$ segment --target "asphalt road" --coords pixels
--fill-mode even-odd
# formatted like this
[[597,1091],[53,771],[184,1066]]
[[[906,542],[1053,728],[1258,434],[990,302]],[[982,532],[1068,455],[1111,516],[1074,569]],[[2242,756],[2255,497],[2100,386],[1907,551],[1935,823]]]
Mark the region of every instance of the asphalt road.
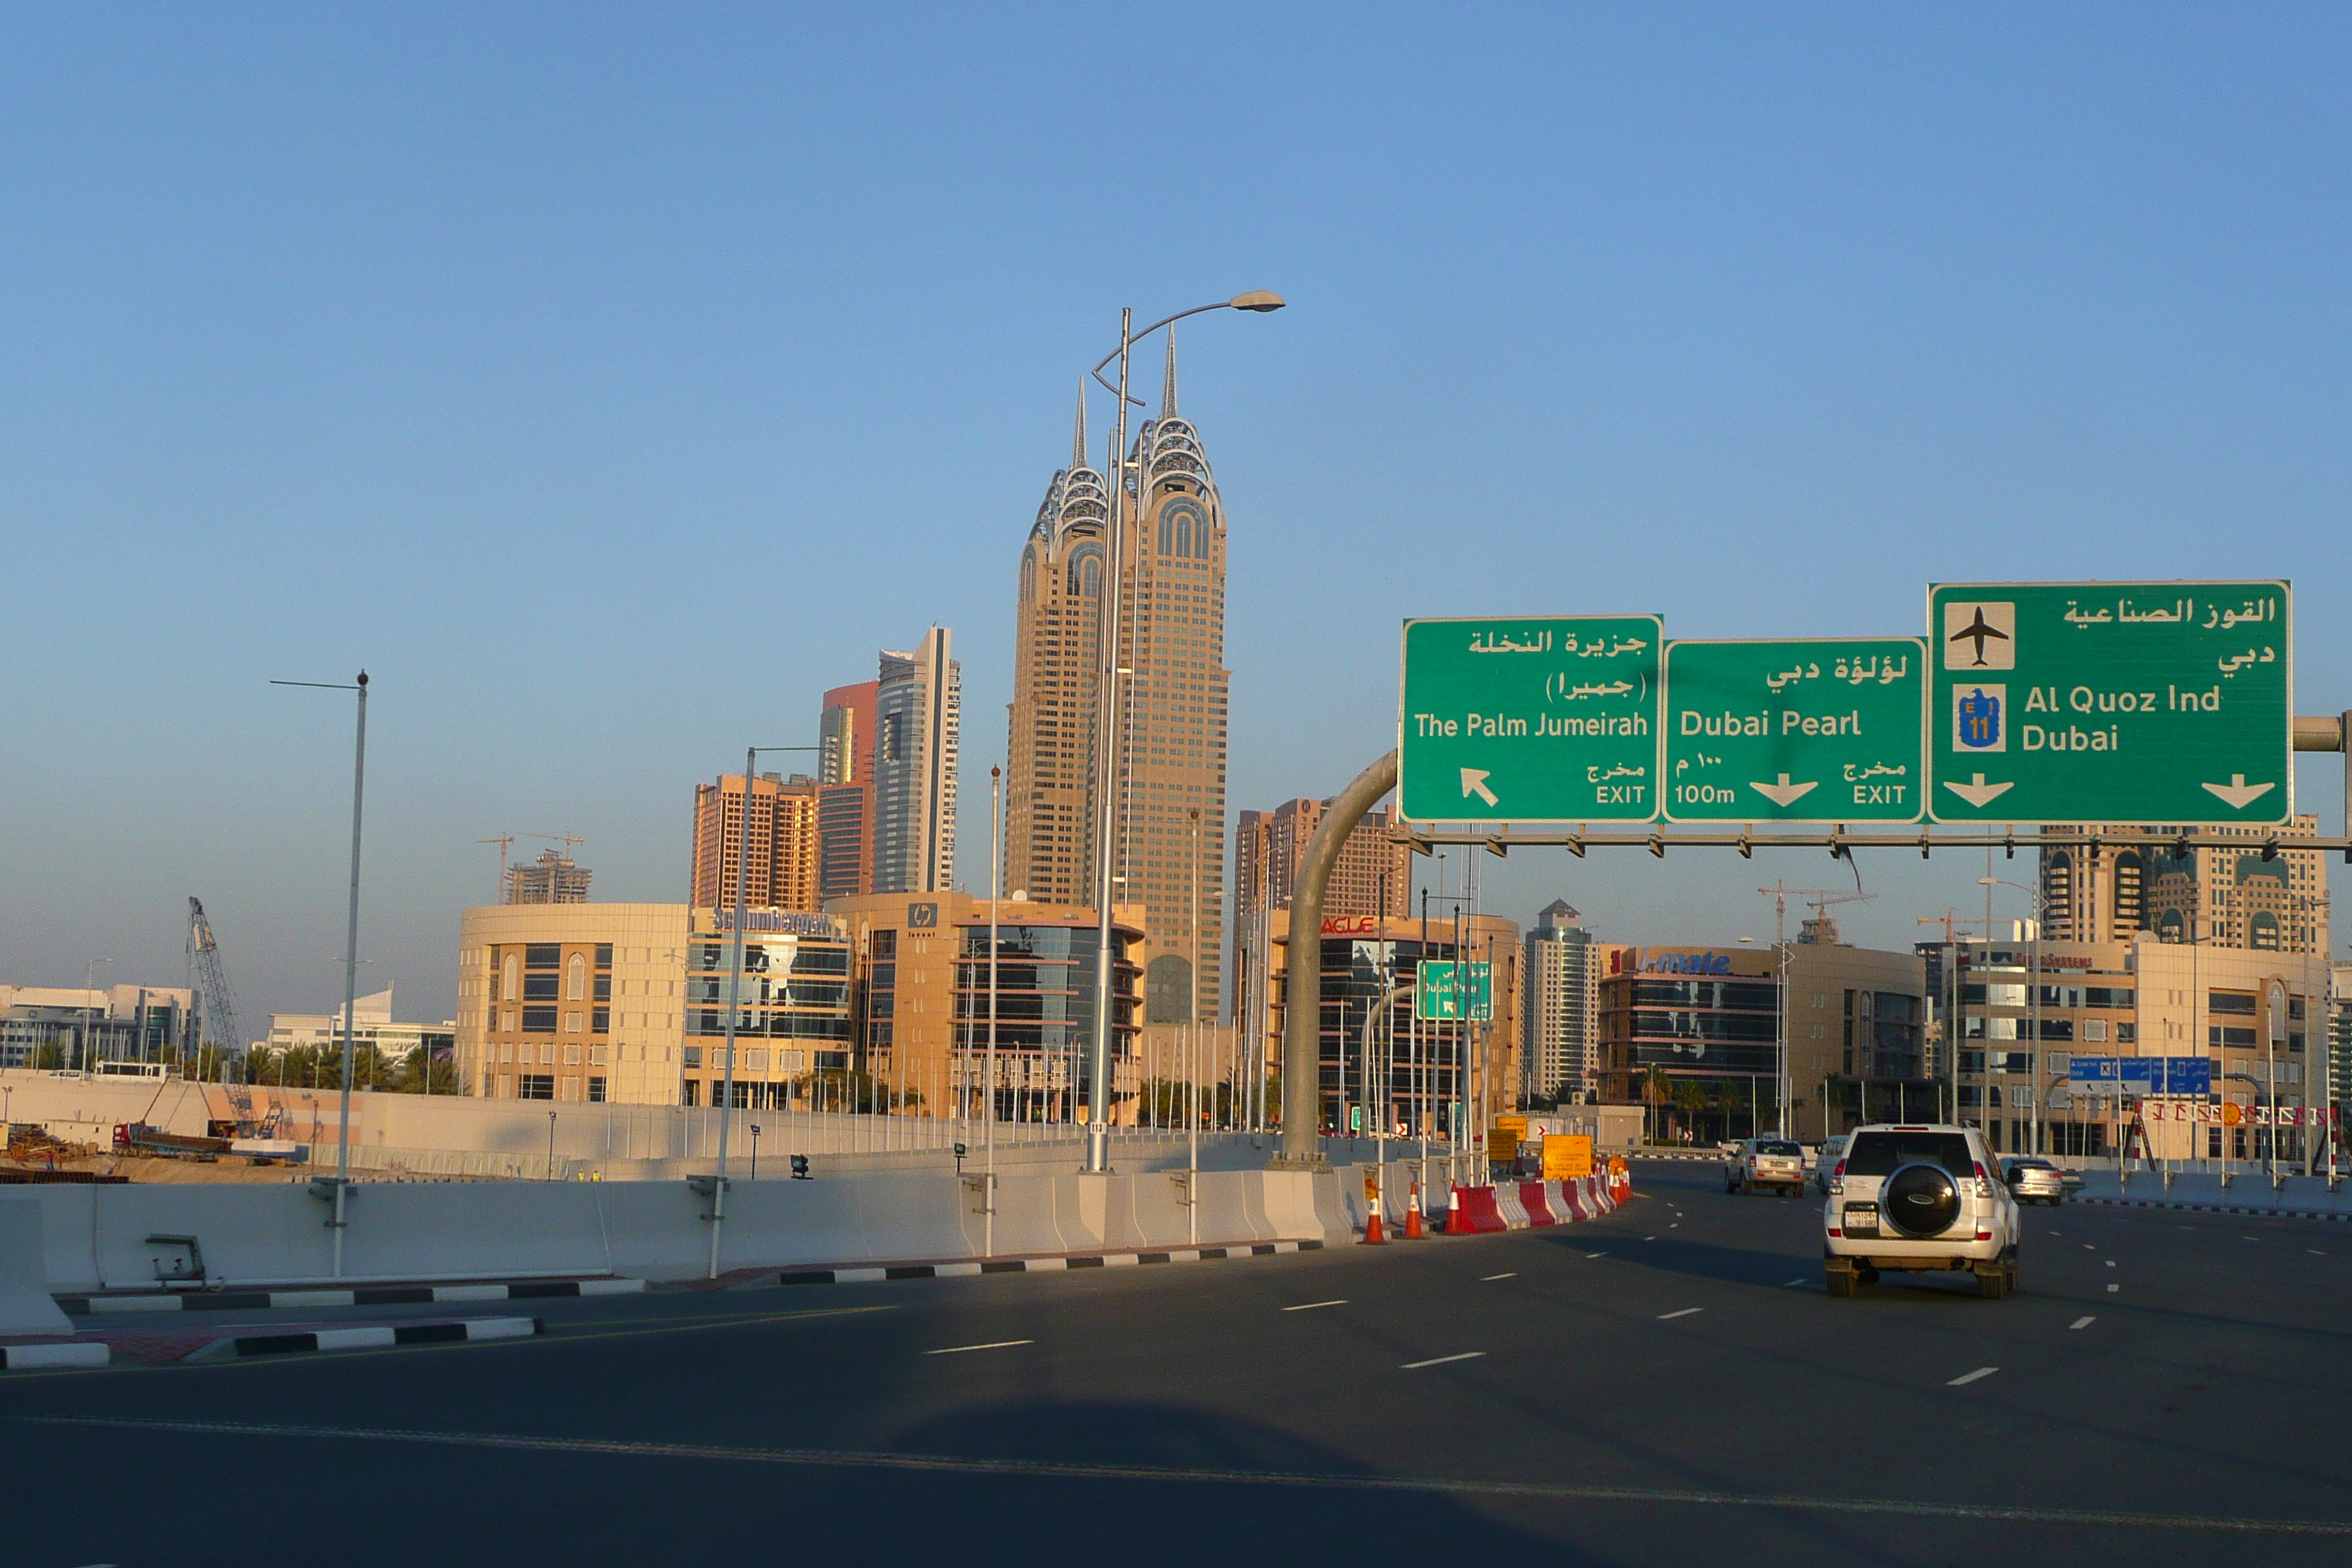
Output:
[[0,1458],[12,1564],[679,1563],[710,1552],[802,1560],[1179,1563],[1342,1553],[1354,1562],[1725,1563],[1887,1563],[2352,1562],[2352,1476],[2332,1406],[2352,1384],[2342,1305],[2352,1284],[2352,1226],[2081,1207],[2032,1214],[2021,1295],[1984,1303],[1965,1284],[1907,1276],[1833,1302],[1821,1289],[1817,1201],[1726,1196],[1710,1169],[1643,1165],[1637,1201],[1607,1221],[1549,1231],[1168,1267],[542,1303],[551,1334],[536,1341],[0,1379]]

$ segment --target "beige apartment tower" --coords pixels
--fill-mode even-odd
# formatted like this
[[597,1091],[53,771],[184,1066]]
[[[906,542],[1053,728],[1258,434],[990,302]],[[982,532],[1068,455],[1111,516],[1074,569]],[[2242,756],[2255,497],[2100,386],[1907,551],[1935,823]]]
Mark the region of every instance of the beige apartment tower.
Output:
[[[1219,1015],[1228,673],[1221,659],[1227,540],[1221,501],[1196,430],[1180,416],[1172,330],[1159,414],[1138,431],[1116,492],[1088,463],[1082,398],[1070,466],[1055,475],[1020,558],[1014,692],[1009,728],[1006,887],[1040,901],[1087,906],[1095,900],[1100,597],[1107,581],[1122,595],[1117,667],[1127,671],[1108,856],[1119,905],[1144,907],[1146,1023],[1169,1023]],[[1108,561],[1107,531],[1114,498],[1121,517],[1119,560]]]
[[[814,912],[818,910],[817,784],[804,774],[785,778],[771,772],[750,781],[749,860],[743,858],[746,781],[742,775],[724,775],[715,784],[697,786],[689,903],[698,908],[731,907],[740,900],[748,907]],[[738,861],[749,866],[739,888]]]
[[2224,948],[2323,956],[2329,951],[2329,895],[2322,851],[2292,847],[2295,840],[2316,837],[2317,817],[2301,813],[2285,828],[2199,827],[2199,834],[2244,838],[2242,847],[2177,848],[2160,840],[2183,830],[2160,826],[2048,825],[2046,835],[2081,835],[2077,842],[2041,850],[2040,882],[2046,937],[2060,942],[2129,943],[2145,931],[2167,943],[2196,942]]

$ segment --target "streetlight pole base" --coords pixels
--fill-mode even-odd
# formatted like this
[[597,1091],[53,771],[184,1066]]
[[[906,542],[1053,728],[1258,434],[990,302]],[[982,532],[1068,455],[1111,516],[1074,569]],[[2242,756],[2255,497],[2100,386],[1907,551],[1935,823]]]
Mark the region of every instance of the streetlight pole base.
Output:
[[1106,1122],[1089,1121],[1087,1132],[1085,1173],[1110,1173],[1108,1155],[1108,1127]]

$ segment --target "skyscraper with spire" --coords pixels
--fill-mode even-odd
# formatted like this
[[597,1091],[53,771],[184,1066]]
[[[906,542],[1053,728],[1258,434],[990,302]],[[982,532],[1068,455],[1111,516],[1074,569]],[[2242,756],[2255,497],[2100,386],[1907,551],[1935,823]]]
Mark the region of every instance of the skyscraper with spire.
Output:
[[1038,900],[1091,905],[1095,893],[1100,612],[1106,578],[1121,595],[1118,668],[1134,672],[1127,679],[1109,852],[1118,903],[1144,906],[1146,1022],[1180,1022],[1188,1017],[1197,953],[1199,1016],[1218,1016],[1228,675],[1222,659],[1226,536],[1221,501],[1197,433],[1179,410],[1174,333],[1171,329],[1160,413],[1137,431],[1118,488],[1120,560],[1108,563],[1109,485],[1089,464],[1082,390],[1070,467],[1055,474],[1021,555],[1008,776],[1006,887]]

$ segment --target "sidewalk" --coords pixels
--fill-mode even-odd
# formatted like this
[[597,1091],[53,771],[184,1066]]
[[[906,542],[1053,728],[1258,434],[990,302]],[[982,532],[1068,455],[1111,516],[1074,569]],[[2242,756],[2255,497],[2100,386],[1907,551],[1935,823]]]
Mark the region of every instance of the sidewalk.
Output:
[[2067,1201],[2099,1205],[2352,1221],[2352,1182],[2332,1194],[2324,1177],[2288,1176],[2275,1192],[2259,1165],[2233,1174],[2231,1184],[2224,1190],[2218,1173],[2176,1174],[2168,1189],[2158,1171],[2135,1171],[2120,1184],[2114,1168],[2084,1170],[2082,1187]]

